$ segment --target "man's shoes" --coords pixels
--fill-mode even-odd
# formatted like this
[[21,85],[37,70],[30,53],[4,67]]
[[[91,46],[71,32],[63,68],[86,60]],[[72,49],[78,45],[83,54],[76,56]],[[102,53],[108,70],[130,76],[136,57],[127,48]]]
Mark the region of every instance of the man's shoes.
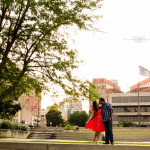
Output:
[[105,144],[110,144],[108,143],[102,143]]

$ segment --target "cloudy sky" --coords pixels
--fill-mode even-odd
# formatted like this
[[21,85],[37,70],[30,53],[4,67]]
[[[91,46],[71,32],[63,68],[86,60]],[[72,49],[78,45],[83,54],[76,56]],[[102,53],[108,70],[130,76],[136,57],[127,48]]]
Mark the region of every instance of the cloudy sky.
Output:
[[73,36],[75,43],[71,44],[70,47],[78,49],[80,59],[84,60],[84,63],[81,64],[77,75],[85,79],[88,79],[92,81],[93,78],[99,78],[114,79],[118,80],[118,84],[123,92],[127,92],[131,86],[142,80],[148,78],[139,75],[138,64],[150,70],[150,19],[149,21],[150,15],[150,10],[149,8],[150,4],[150,0],[112,0],[104,0],[102,9],[98,12],[103,15],[103,18],[98,21],[97,25],[102,32],[78,32],[77,34],[73,34]]

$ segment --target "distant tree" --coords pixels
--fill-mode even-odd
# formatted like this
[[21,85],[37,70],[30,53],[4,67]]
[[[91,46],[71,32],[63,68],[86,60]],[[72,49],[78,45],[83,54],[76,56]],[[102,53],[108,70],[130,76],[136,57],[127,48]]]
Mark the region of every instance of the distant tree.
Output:
[[87,121],[89,116],[88,115],[85,111],[80,111],[82,112],[78,111],[76,111],[71,114],[70,115],[68,121],[70,123],[74,125],[80,126],[81,127],[85,126],[85,125]]
[[56,110],[49,110],[46,115],[47,125],[48,126],[52,125],[55,126],[60,126],[58,125],[62,124],[63,121],[62,116],[60,111]]

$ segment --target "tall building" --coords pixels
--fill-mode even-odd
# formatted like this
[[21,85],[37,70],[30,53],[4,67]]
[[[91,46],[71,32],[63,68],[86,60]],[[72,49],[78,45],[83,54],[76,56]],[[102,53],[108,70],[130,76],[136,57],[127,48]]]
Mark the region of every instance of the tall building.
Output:
[[109,95],[109,94],[114,93],[123,93],[118,85],[118,81],[116,80],[108,80],[104,78],[94,78],[93,81],[93,83],[97,85],[98,89],[100,95],[106,99],[108,102],[109,98],[108,99]]
[[18,122],[20,122],[25,123],[31,125],[29,124],[35,125],[35,124],[37,125],[40,120],[41,106],[41,98],[36,96],[35,92],[33,89],[28,95],[26,94],[21,95],[18,100],[18,103],[20,103],[22,109],[16,114],[13,120],[13,121]]

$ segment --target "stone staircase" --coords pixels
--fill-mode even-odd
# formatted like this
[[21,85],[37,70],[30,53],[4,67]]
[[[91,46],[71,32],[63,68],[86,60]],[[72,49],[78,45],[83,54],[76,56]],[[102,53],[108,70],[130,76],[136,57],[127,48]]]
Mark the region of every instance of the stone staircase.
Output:
[[[65,132],[31,132],[31,134],[26,138],[33,139],[53,139],[66,140],[70,140],[85,141],[92,141],[94,137],[94,133],[80,133],[65,131],[67,132],[63,131]],[[100,140],[104,140],[102,135],[100,138]]]
[[31,132],[31,134],[26,138],[31,139],[56,139],[55,133],[53,132]]

